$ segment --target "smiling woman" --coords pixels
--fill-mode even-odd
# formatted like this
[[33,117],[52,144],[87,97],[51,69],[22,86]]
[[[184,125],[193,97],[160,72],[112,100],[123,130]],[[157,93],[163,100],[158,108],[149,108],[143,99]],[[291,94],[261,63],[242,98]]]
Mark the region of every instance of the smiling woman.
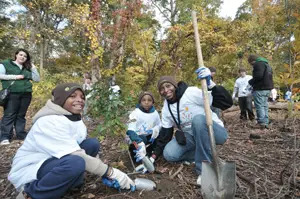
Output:
[[12,139],[13,135],[13,127],[15,128],[16,134],[17,139],[25,139],[27,132],[25,132],[25,127],[26,121],[25,117],[26,113],[31,101],[32,95],[32,85],[31,81],[40,81],[39,74],[36,67],[31,63],[31,58],[28,51],[24,49],[18,49],[15,53],[14,59],[8,59],[0,62],[0,78],[2,85],[3,90],[9,87],[10,93],[6,102],[4,105],[4,113],[1,124],[1,138],[0,136],[1,145],[5,145],[9,144]]

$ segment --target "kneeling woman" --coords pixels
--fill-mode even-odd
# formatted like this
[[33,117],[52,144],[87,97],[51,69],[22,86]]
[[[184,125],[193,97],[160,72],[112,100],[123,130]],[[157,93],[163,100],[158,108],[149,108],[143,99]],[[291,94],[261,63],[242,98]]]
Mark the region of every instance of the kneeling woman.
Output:
[[100,145],[97,139],[87,138],[87,129],[81,118],[80,114],[83,109],[85,100],[85,96],[82,89],[78,84],[72,83],[59,84],[52,92],[53,99],[48,101],[44,107],[33,117],[33,125],[25,140],[23,145],[19,148],[13,160],[12,168],[9,174],[8,178],[20,193],[20,199],[24,194],[25,198],[40,199],[53,199],[60,198],[71,188],[77,187],[83,184],[84,171],[87,171],[118,183],[117,187],[124,189],[129,189],[134,187],[134,182],[124,173],[103,163],[100,159],[95,158],[100,149]]

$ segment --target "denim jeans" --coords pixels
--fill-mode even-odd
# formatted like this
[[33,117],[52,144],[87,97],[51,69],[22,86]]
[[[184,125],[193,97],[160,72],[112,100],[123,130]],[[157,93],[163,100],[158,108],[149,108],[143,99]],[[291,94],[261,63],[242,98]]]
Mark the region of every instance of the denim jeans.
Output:
[[218,117],[219,119],[221,115],[221,111],[223,111],[219,108],[212,106],[211,105],[211,109],[215,114],[216,112],[216,114]]
[[[44,162],[38,171],[37,177],[38,179],[30,183],[26,183],[24,190],[31,198],[36,199],[58,199],[62,197],[70,188],[74,188],[82,185],[84,181],[85,163],[84,159],[78,156],[74,155],[66,155],[59,159],[54,157],[49,159]],[[85,150],[86,154],[95,157],[98,153],[100,149],[100,144],[97,139],[93,138],[88,138],[81,143],[80,147]]]
[[25,138],[27,134],[25,131],[25,127],[26,121],[25,117],[26,113],[31,101],[32,96],[30,92],[25,92],[27,93],[10,93],[8,97],[8,100],[4,107],[4,113],[1,124],[1,136],[0,141],[7,139],[11,140],[13,136],[13,126],[15,126],[16,135],[17,139],[25,139]]
[[270,90],[257,90],[253,92],[253,97],[256,110],[257,117],[257,121],[259,124],[268,126],[269,122],[268,111],[268,98],[270,94]]
[[[210,142],[207,125],[206,123],[206,119],[204,115],[195,115],[192,121],[192,134],[185,133],[187,143],[183,146],[178,144],[174,137],[165,147],[163,152],[164,158],[168,161],[174,162],[183,161],[195,161],[196,167],[196,172],[201,175],[202,167],[202,162],[207,161],[211,162],[212,158]],[[228,136],[227,131],[225,128],[214,122],[213,123],[213,127],[214,135],[216,143],[220,145],[226,142]]]
[[255,117],[253,113],[252,106],[252,96],[248,96],[246,97],[239,97],[238,99],[240,110],[241,110],[240,119],[247,120],[247,113],[248,115],[248,119],[253,120]]

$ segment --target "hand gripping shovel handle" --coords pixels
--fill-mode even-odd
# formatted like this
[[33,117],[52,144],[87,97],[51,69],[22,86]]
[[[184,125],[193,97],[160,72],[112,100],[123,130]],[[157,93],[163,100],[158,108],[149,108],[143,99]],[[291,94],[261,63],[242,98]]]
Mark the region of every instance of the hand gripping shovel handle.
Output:
[[[207,84],[205,79],[201,79],[201,85],[203,93],[204,100],[204,104],[206,119],[207,124],[208,128],[208,133],[209,133],[211,149],[213,158],[213,163],[217,165],[218,161],[216,149],[216,145],[213,131],[212,124],[212,115],[211,110],[209,104],[209,99],[208,95]],[[198,63],[199,67],[204,67],[202,54],[199,36],[198,29],[198,27],[196,13],[195,11],[192,11],[192,20],[194,29],[195,39],[195,46],[196,44]]]

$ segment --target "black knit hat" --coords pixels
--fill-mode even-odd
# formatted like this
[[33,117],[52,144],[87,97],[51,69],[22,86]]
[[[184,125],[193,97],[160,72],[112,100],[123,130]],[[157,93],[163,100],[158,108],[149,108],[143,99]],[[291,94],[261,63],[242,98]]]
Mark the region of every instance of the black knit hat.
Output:
[[177,85],[177,81],[173,78],[175,77],[169,76],[163,76],[158,80],[157,89],[158,87],[158,91],[162,85],[162,84],[167,82],[170,83],[175,86],[175,88],[179,87]]
[[139,98],[138,103],[141,103],[142,98],[146,95],[152,96],[151,97],[153,101],[153,104],[155,102],[154,97],[152,93],[148,91],[146,91],[142,92],[139,96]]
[[84,95],[84,92],[82,88],[79,84],[73,83],[64,83],[55,87],[52,91],[52,102],[62,107],[67,99],[75,90],[80,89]]
[[210,67],[209,68],[210,72],[216,72],[216,67],[212,66]]

